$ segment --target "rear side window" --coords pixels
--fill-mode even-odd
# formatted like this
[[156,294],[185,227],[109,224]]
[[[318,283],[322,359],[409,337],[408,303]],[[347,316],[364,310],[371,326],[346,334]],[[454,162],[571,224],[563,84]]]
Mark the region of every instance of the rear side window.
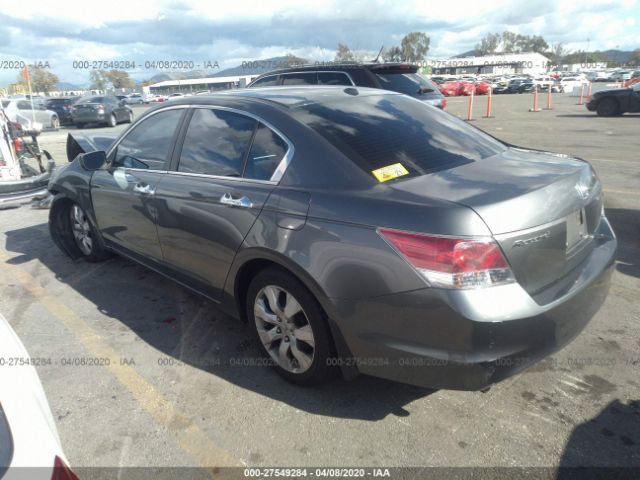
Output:
[[409,95],[415,95],[423,93],[429,93],[438,91],[437,87],[430,81],[428,79],[417,73],[377,73],[377,77],[383,89],[394,91]]
[[354,97],[338,101],[312,104],[295,109],[294,113],[300,121],[308,125],[336,147],[363,170],[375,178],[372,171],[399,163],[408,171],[408,175],[398,177],[397,181],[414,176],[418,176],[480,160],[497,154],[507,149],[503,144],[454,116],[425,105],[419,100],[400,95],[389,94]]
[[288,145],[281,137],[268,127],[260,123],[256,131],[243,176],[247,178],[262,180],[269,180],[272,176],[280,162],[288,150]]
[[273,75],[271,76],[263,77],[263,78],[256,80],[252,87],[274,86],[277,85],[277,81],[278,77],[277,75]]
[[246,116],[222,110],[200,108],[195,110],[188,127],[179,161],[178,171],[182,172],[222,176],[231,176],[238,177],[242,175],[243,164],[257,121]]
[[345,73],[341,72],[318,72],[318,85],[327,85],[352,86],[352,83],[349,78]]
[[315,76],[315,72],[301,72],[295,73],[285,74],[281,75],[282,79],[282,85],[315,85],[316,81]]
[[165,169],[165,165],[173,146],[172,140],[177,126],[184,110],[174,109],[152,115],[141,122],[121,141],[116,150],[115,165],[131,168],[139,168],[161,170]]

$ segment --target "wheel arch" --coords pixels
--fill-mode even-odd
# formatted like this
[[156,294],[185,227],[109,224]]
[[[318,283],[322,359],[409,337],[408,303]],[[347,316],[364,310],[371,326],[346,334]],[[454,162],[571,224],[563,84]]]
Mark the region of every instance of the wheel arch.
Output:
[[[263,248],[254,248],[239,251],[227,277],[226,294],[233,299],[235,309],[243,322],[247,322],[245,309],[246,297],[251,279],[259,272],[267,268],[277,268],[287,272],[303,284],[316,300],[322,309],[329,327],[330,336],[339,358],[349,358],[353,356],[335,319],[334,310],[331,302],[319,284],[299,265],[292,260],[281,254]],[[358,373],[358,369],[345,361],[341,368],[343,377],[348,379],[355,377]]]

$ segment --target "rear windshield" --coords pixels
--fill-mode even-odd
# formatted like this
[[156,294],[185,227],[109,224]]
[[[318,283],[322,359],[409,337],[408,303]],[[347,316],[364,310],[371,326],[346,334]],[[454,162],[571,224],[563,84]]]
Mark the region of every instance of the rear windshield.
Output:
[[100,97],[90,97],[82,98],[77,102],[78,104],[89,103],[103,103],[104,101],[104,97],[98,96]]
[[67,98],[63,98],[65,99],[50,99],[46,101],[46,104],[49,105],[65,104],[73,102],[73,99]]
[[330,102],[306,105],[293,110],[298,119],[308,125],[342,152],[362,169],[375,177],[372,171],[399,163],[410,173],[398,178],[400,180],[458,166],[498,154],[506,149],[503,144],[454,116],[439,110],[411,97],[391,94],[362,96]]
[[428,90],[438,92],[437,86],[436,86],[428,79],[417,73],[375,73],[381,83],[382,88],[410,95],[415,95],[423,93]]

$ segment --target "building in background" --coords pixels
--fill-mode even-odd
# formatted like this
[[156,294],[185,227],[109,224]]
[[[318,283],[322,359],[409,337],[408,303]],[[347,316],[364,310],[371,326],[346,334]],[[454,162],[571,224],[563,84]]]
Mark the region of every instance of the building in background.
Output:
[[447,75],[468,74],[494,74],[498,75],[507,74],[524,74],[539,75],[547,72],[551,65],[550,59],[539,53],[532,52],[530,53],[498,54],[493,55],[455,58],[439,60],[435,59],[426,61],[426,66],[431,68],[432,73],[436,75],[449,74]]
[[231,89],[244,87],[260,75],[256,74],[255,75],[229,76],[201,78],[175,80],[167,80],[143,87],[143,93],[148,94],[169,94],[178,92],[183,93],[195,93],[199,91],[210,90],[210,91]]

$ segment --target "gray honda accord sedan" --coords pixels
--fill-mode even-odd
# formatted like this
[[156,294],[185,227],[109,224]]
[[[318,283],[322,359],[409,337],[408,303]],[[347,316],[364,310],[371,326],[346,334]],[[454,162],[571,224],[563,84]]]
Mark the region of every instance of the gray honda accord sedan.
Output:
[[340,372],[346,379],[361,373],[434,388],[480,390],[534,363],[571,341],[597,312],[608,292],[617,241],[604,213],[602,185],[588,162],[562,155],[509,146],[450,115],[403,94],[356,87],[253,88],[182,99],[150,109],[117,138],[70,135],[67,146],[70,163],[55,171],[48,188],[54,196],[49,221],[53,240],[68,256],[94,262],[114,252],[140,263],[211,299],[224,311],[247,322],[268,359],[285,379],[302,384],[319,383]]

